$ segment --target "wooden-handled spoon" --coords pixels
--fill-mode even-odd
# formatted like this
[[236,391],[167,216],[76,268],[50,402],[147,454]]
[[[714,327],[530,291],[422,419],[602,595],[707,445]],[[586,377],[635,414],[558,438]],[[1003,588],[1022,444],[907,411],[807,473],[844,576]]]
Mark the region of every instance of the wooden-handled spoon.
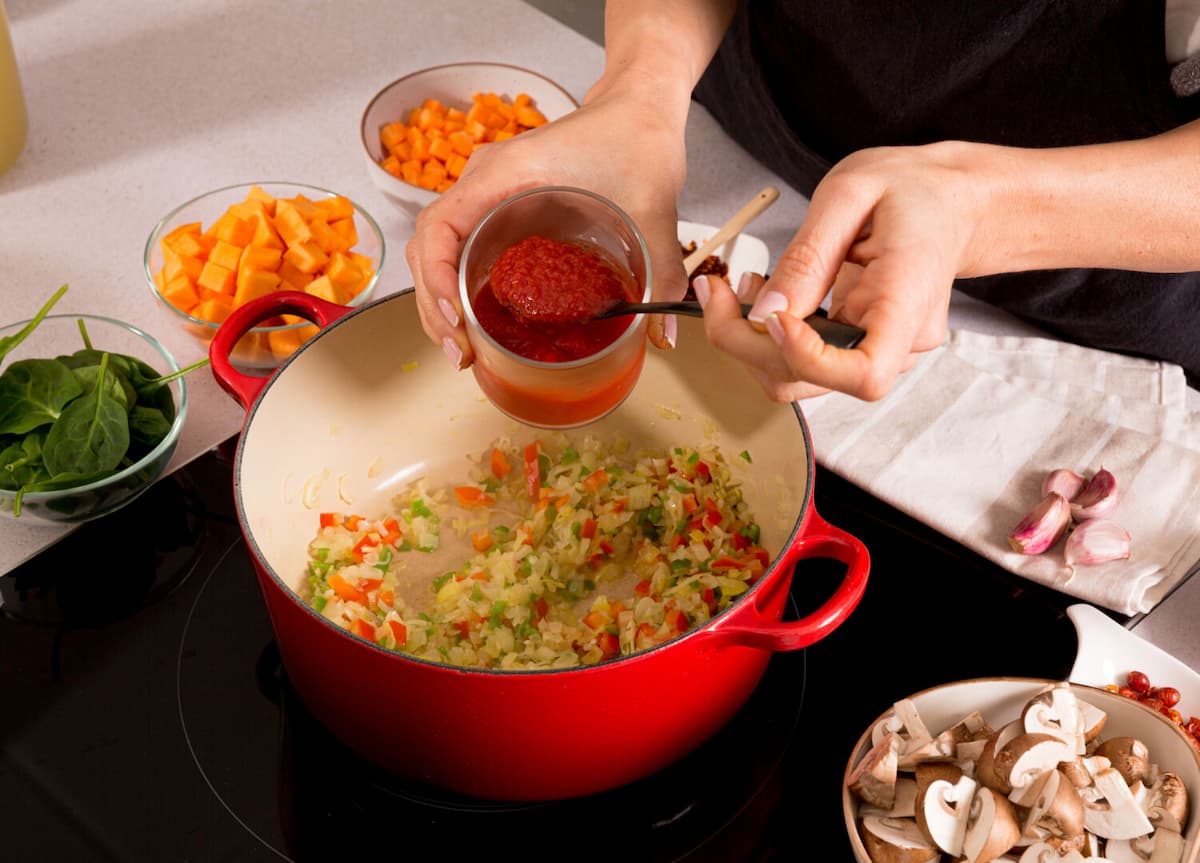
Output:
[[746,226],[775,202],[779,196],[779,189],[769,185],[750,200],[701,245],[684,259],[685,272],[690,276],[701,263],[718,248],[739,234]]

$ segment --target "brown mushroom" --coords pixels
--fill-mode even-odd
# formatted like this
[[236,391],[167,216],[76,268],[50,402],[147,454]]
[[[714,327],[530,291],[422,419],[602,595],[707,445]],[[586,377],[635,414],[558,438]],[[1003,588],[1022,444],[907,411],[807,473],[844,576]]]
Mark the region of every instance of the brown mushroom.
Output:
[[1145,779],[1149,768],[1149,751],[1145,744],[1135,738],[1126,736],[1108,738],[1096,747],[1094,754],[1107,758],[1110,762],[1113,769],[1118,771],[1128,786]]
[[896,733],[890,732],[861,758],[847,778],[848,787],[864,802],[888,811],[893,807],[897,777],[897,764],[900,739]]
[[1047,837],[1067,838],[1083,835],[1085,825],[1083,801],[1073,784],[1061,770],[1054,770],[1047,773],[1038,793],[1025,818],[1023,832],[1025,836],[1042,838]]
[[939,850],[923,836],[913,820],[878,816],[868,816],[862,819],[862,839],[870,860],[874,863],[926,863],[941,856]]
[[972,798],[962,849],[962,855],[967,863],[985,863],[991,861],[1010,850],[1020,840],[1021,828],[1015,807],[1006,797],[987,787],[983,787],[976,790]]
[[1146,800],[1143,804],[1143,808],[1152,824],[1158,829],[1165,828],[1181,833],[1187,821],[1189,809],[1187,789],[1181,777],[1174,772],[1163,772],[1158,778],[1157,782],[1148,789]]
[[994,755],[993,771],[1000,787],[995,789],[1009,795],[1015,790],[1028,788],[1046,771],[1056,769],[1060,762],[1072,760],[1074,756],[1071,746],[1053,735],[1042,733],[1023,733],[1014,738]]

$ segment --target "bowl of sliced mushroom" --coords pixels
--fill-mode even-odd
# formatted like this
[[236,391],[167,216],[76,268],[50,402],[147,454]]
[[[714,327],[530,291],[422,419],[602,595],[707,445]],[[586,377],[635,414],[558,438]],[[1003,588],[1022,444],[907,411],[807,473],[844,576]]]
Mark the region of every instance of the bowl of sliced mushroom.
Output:
[[931,861],[1037,863],[1198,863],[1200,848],[1200,752],[1174,723],[1147,707],[1109,691],[1080,684],[1029,678],[987,678],[946,683],[897,701],[864,731],[847,764],[843,789],[844,818],[855,857],[861,863],[927,863]]

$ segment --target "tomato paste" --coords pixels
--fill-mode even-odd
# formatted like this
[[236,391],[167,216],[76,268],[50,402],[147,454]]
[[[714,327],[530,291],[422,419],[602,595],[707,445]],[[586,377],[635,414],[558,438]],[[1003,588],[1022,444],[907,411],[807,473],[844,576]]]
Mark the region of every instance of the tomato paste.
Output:
[[632,299],[632,279],[611,263],[599,249],[577,242],[562,242],[535,236],[521,241],[506,249],[490,270],[488,284],[472,301],[478,324],[502,346],[523,357],[546,362],[565,362],[593,355],[617,339],[631,322],[627,316],[592,321],[591,316],[619,302]]

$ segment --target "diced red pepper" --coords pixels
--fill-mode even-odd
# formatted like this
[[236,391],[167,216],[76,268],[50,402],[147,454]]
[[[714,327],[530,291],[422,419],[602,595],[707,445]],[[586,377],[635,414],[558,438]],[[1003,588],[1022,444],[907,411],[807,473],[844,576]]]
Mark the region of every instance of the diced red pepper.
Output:
[[453,622],[452,627],[456,629],[463,640],[468,640],[470,636],[470,622],[466,620]]
[[394,592],[390,590],[381,590],[377,593],[376,600],[377,604],[388,607],[394,607]]
[[536,620],[540,621],[541,619],[545,618],[549,611],[549,605],[547,600],[543,597],[539,597],[530,605],[534,613]]
[[740,533],[734,533],[731,538],[732,545],[735,550],[743,550],[747,548],[752,544],[746,536],[739,532]]
[[702,592],[702,598],[709,611],[710,615],[715,615],[718,606],[714,590],[711,588],[705,588]]
[[651,584],[648,579],[644,579],[635,585],[634,590],[635,594],[639,596],[647,596],[650,592]]
[[407,629],[405,624],[399,621],[391,620],[389,625],[394,637],[397,646],[404,646],[407,641]]
[[746,564],[746,560],[726,555],[724,555],[713,560],[709,565],[711,570],[716,571],[725,571],[745,568]]
[[351,630],[354,634],[374,642],[375,638],[375,627],[366,621],[360,618],[355,618],[351,624]]
[[690,514],[696,511],[698,507],[698,504],[695,497],[691,492],[682,497],[681,501],[683,508],[686,513]]
[[369,549],[379,545],[380,539],[376,534],[368,533],[363,536],[355,545],[352,549],[351,553],[353,558],[358,562],[362,562],[365,557],[365,552]]
[[686,632],[689,626],[686,615],[680,609],[673,609],[666,612],[664,620],[668,627],[678,633]]
[[605,657],[610,657],[616,655],[620,651],[619,640],[616,635],[605,631],[600,631],[597,635],[597,645]]
[[597,523],[595,519],[589,517],[584,520],[581,526],[580,533],[580,537],[584,539],[591,539],[596,535]]
[[658,643],[655,627],[648,623],[643,623],[636,629],[634,642],[637,649],[644,649],[653,646]]
[[538,459],[538,445],[535,441],[524,447],[523,453],[524,471],[526,488],[531,500],[537,501],[541,485],[540,470]]
[[711,482],[712,477],[710,467],[703,461],[699,461],[696,465],[696,475],[705,482]]
[[329,527],[336,527],[341,526],[343,522],[342,517],[339,513],[331,512],[324,512],[319,515],[320,521],[320,527],[324,528]]
[[362,592],[367,593],[377,589],[382,583],[382,578],[369,578],[367,579],[360,579],[358,583],[358,587]]

